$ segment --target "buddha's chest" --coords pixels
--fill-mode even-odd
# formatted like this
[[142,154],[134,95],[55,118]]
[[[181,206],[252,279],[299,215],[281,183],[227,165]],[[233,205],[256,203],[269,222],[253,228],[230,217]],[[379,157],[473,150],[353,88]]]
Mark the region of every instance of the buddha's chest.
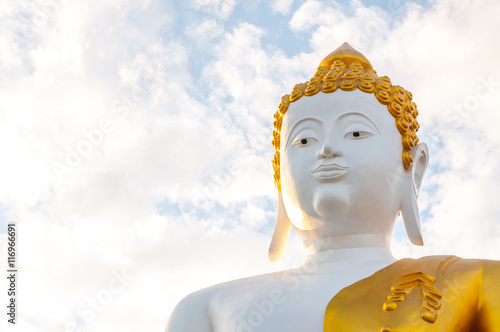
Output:
[[[325,310],[332,297],[343,288],[353,282],[338,275],[315,275],[299,274],[285,276],[280,280],[242,285],[233,291],[225,292],[214,296],[209,308],[209,312],[214,332],[236,331],[241,332],[275,332],[279,331],[296,332],[323,332]],[[353,279],[359,279],[355,275]]]
[[441,331],[470,331],[474,323],[478,301],[480,279],[476,269],[465,270],[450,268],[445,272],[442,267],[455,259],[451,256],[442,260],[436,272],[435,259],[429,264],[436,277],[421,271],[431,271],[430,267],[403,261],[380,271],[368,278],[363,278],[363,273],[357,273],[327,275],[287,274],[278,279],[239,283],[232,289],[226,289],[214,295],[209,306],[209,314],[214,332],[236,331],[241,332],[270,332],[285,331],[289,332],[354,331]]

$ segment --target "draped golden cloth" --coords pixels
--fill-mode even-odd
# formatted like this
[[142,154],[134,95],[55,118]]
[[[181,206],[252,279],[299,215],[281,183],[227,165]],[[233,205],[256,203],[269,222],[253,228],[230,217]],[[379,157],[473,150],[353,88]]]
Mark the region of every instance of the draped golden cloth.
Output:
[[455,256],[431,256],[418,259],[402,259],[366,278],[341,290],[328,304],[325,315],[324,332],[340,331],[375,331],[379,332],[422,331],[456,332],[469,331],[500,331],[500,261],[462,259]]

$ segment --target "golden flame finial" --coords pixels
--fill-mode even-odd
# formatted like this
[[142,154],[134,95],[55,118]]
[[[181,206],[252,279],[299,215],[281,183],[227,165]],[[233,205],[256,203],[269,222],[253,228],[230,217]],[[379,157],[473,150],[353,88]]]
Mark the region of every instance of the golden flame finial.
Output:
[[340,60],[347,66],[351,65],[351,63],[359,62],[362,65],[364,70],[369,69],[373,69],[372,65],[366,57],[361,53],[355,49],[349,44],[345,41],[342,45],[329,54],[321,61],[320,66],[331,67],[336,60]]

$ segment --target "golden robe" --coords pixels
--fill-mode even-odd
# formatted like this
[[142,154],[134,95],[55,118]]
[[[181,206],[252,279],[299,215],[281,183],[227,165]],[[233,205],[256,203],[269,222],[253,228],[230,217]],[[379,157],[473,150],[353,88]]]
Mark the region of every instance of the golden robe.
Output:
[[343,331],[375,331],[379,332],[424,331],[454,332],[471,331],[500,331],[500,261],[462,259],[455,256],[431,256],[418,259],[402,259],[368,277],[345,288],[333,297],[326,309],[324,332]]

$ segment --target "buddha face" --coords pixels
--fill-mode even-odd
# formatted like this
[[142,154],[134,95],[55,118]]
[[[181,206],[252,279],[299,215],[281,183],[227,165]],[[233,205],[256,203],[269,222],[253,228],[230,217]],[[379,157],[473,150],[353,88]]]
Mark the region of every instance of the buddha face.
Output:
[[391,233],[394,221],[400,208],[404,180],[408,175],[401,162],[402,147],[401,136],[395,125],[395,121],[385,106],[379,103],[373,95],[356,90],[351,92],[338,91],[331,94],[320,93],[312,97],[305,97],[291,104],[283,119],[281,134],[281,187],[284,205],[289,218],[296,230],[307,232],[311,238],[359,234]]

